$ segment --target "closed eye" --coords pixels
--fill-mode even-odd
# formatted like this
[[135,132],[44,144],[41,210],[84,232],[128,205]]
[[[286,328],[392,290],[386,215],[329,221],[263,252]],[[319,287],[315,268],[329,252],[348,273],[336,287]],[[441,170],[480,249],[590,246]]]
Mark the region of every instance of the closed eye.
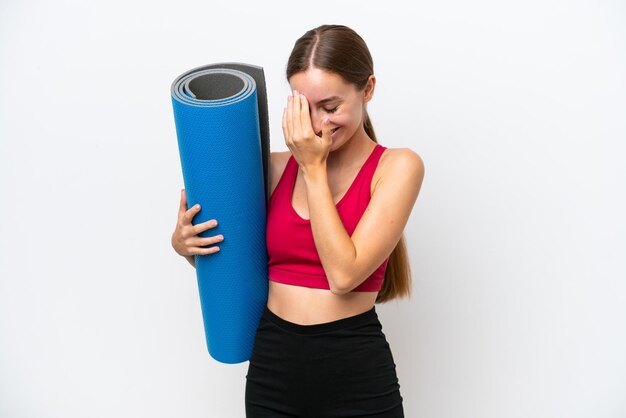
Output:
[[326,109],[324,108],[325,111],[329,113],[333,113],[337,111],[338,107],[337,105],[335,108],[331,109]]

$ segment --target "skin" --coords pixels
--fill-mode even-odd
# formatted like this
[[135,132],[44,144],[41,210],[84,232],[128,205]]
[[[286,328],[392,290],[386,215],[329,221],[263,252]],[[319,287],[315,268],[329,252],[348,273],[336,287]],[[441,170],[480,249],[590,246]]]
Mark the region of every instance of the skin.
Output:
[[[268,308],[285,320],[306,325],[332,321],[365,312],[374,306],[377,292],[350,292],[370,275],[391,253],[400,239],[420,190],[424,174],[424,164],[419,155],[407,148],[388,149],[382,154],[371,184],[371,201],[351,237],[347,234],[335,207],[350,186],[361,167],[377,144],[366,134],[362,123],[366,104],[373,96],[376,80],[372,74],[366,86],[361,92],[338,75],[321,69],[312,68],[293,75],[289,81],[293,94],[288,96],[282,122],[287,152],[272,152],[270,159],[270,185],[273,192],[285,168],[289,156],[293,155],[299,166],[292,198],[293,209],[303,218],[310,220],[314,241],[329,282],[330,290],[290,285],[269,281]],[[200,208],[196,207],[187,210],[185,195],[182,191],[177,227],[172,236],[172,244],[175,250],[194,264],[193,254],[212,254],[223,237],[199,238],[196,234],[212,228],[210,221],[194,226],[190,223]],[[331,102],[320,102],[333,95],[340,98]],[[340,128],[331,138],[330,130]]]

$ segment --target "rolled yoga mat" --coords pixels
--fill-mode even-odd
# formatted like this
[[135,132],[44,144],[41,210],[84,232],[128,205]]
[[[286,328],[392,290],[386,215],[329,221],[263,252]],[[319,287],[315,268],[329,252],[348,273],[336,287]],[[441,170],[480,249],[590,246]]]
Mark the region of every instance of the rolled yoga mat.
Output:
[[217,243],[221,250],[210,255],[195,256],[196,272],[207,347],[212,358],[223,363],[240,363],[250,359],[257,328],[267,300],[268,289],[267,258],[265,235],[267,203],[269,199],[269,130],[264,72],[261,67],[238,63],[222,63],[199,67],[186,72],[176,78],[170,87],[184,184],[189,208],[199,202],[201,210],[193,219],[193,225],[212,219],[218,220],[218,226],[202,233],[201,238],[223,234],[224,241]]

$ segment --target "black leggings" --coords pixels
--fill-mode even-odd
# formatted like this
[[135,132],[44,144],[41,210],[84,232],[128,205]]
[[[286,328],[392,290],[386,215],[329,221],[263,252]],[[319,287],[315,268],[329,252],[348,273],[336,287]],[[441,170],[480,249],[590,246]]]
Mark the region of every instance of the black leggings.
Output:
[[391,418],[404,417],[403,409],[394,360],[374,307],[364,313],[330,322],[311,325],[302,325],[287,321],[273,313],[266,307],[258,328],[246,378],[245,399],[246,418],[312,417],[317,418],[343,417]]

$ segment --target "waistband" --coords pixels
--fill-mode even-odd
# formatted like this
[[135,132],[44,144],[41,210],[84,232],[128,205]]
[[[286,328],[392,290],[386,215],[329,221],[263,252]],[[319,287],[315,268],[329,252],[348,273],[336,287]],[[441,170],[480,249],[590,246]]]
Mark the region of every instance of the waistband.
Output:
[[374,306],[369,310],[359,314],[329,322],[307,325],[299,324],[288,321],[273,313],[266,305],[263,317],[269,320],[278,326],[290,332],[302,334],[316,334],[362,325],[378,319],[378,315]]

